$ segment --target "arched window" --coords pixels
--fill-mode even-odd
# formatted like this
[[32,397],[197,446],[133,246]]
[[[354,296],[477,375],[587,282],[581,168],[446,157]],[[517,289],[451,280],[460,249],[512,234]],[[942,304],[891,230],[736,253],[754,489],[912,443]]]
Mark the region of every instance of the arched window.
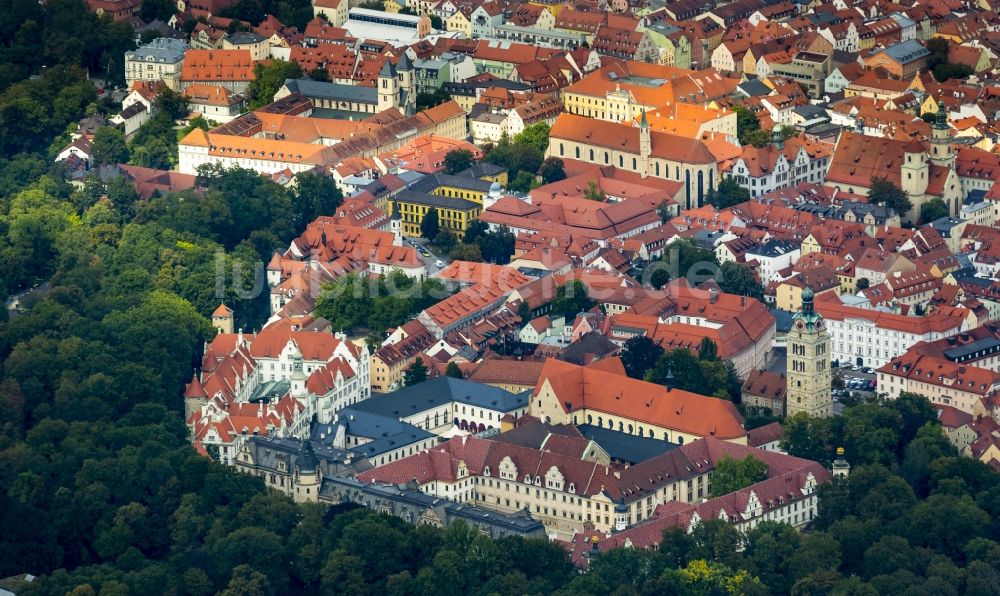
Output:
[[628,427],[628,433],[631,434],[633,433],[633,425],[629,424]]
[[564,145],[565,144],[561,143],[559,145],[559,152],[560,156],[563,156],[564,154]]
[[703,171],[699,170],[697,174],[697,182],[698,202],[698,206],[702,205],[704,197],[704,183],[703,179],[704,175]]
[[607,152],[605,152],[604,155],[604,163],[606,164],[610,164],[610,154]]
[[691,181],[690,170],[685,170],[685,198],[686,204],[689,209],[693,207],[691,199]]
[[595,150],[591,149],[589,151],[589,159],[592,163],[594,161],[595,157],[594,151]]
[[575,156],[578,160],[580,157],[580,149],[581,148],[577,147],[575,149]]
[[655,167],[655,173],[658,178],[660,175],[660,163],[658,162],[656,162]]
[[624,158],[621,154],[619,157],[619,167],[624,167]]

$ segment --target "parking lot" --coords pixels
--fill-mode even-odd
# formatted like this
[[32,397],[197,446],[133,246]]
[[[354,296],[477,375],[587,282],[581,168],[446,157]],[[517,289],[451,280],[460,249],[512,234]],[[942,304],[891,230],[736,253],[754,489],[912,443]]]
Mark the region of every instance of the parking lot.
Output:
[[[860,398],[865,400],[873,397],[878,390],[875,371],[869,368],[849,366],[832,369],[836,378],[839,377],[843,382],[842,388],[836,388],[832,391],[835,402],[835,411],[838,404],[846,398]],[[834,383],[835,388],[841,384]]]

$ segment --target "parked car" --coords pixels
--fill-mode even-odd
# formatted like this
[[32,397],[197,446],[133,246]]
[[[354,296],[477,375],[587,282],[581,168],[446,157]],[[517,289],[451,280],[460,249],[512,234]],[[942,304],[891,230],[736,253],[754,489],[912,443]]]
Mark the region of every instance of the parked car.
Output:
[[861,366],[859,365],[853,365],[851,368],[852,371],[859,371],[861,368]]
[[439,268],[443,268],[445,264],[444,263],[443,261],[439,260],[438,260],[435,262],[435,266]]
[[876,389],[877,385],[877,380],[874,379],[868,382],[868,389],[869,391],[873,391]]

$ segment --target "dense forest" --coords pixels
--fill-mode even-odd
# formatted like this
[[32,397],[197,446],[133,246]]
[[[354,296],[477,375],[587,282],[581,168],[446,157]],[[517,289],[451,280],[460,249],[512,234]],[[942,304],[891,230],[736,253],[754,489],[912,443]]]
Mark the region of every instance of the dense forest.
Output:
[[[370,594],[674,593],[679,594],[998,594],[1000,583],[1000,477],[983,464],[955,455],[926,400],[912,395],[887,404],[859,404],[833,420],[790,419],[786,439],[790,452],[829,463],[835,446],[844,445],[854,466],[849,480],[822,486],[815,529],[801,534],[784,525],[764,524],[744,537],[720,522],[706,522],[690,533],[670,531],[658,551],[613,551],[594,558],[589,574],[578,574],[559,545],[515,539],[491,540],[460,525],[444,530],[413,526],[365,510],[296,505],[283,496],[266,493],[260,479],[241,475],[196,454],[187,444],[180,395],[212,330],[205,316],[221,299],[236,307],[241,326],[256,327],[267,312],[262,295],[253,295],[254,270],[272,250],[282,248],[318,213],[328,212],[340,197],[321,180],[309,180],[293,193],[245,171],[205,171],[202,190],[142,201],[122,182],[88,181],[81,189],[69,186],[46,152],[79,117],[109,109],[86,76],[115,68],[117,28],[84,12],[80,0],[15,0],[0,17],[0,213],[0,281],[5,294],[25,293],[23,308],[0,321],[0,575],[38,574],[29,594],[279,594],[304,592]],[[219,270],[227,276],[220,295],[216,283]]]

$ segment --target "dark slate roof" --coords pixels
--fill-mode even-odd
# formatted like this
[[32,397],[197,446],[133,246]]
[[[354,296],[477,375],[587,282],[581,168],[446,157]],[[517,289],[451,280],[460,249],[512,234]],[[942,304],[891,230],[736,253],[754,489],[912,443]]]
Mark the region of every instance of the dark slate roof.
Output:
[[463,171],[458,173],[457,176],[478,179],[484,176],[495,176],[507,172],[507,169],[498,165],[483,161],[475,164]]
[[448,403],[466,404],[502,412],[508,412],[527,406],[527,397],[522,394],[515,394],[493,386],[445,376],[410,386],[382,396],[369,398],[351,406],[354,410],[398,418],[406,417]]
[[307,98],[315,98],[339,101],[348,101],[373,104],[377,103],[377,89],[372,87],[323,82],[302,78],[304,79],[287,79],[283,85],[292,93],[298,93]]
[[596,332],[592,332],[584,335],[579,339],[568,346],[559,356],[560,359],[569,362],[580,365],[589,364],[586,357],[588,354],[598,357],[606,356],[617,352],[619,347],[604,336]]
[[613,430],[587,424],[578,426],[578,429],[582,435],[596,443],[615,460],[627,462],[634,464],[647,460],[677,448],[678,445],[661,439],[636,436]]
[[764,96],[769,95],[773,91],[758,79],[749,79],[739,84],[738,89],[749,97]]
[[943,353],[946,358],[951,361],[958,361],[963,359],[980,351],[984,351],[1000,346],[1000,340],[992,336],[988,336],[963,345],[947,349]]
[[449,523],[457,519],[463,519],[472,527],[495,526],[520,535],[534,535],[545,537],[544,526],[538,521],[523,513],[505,514],[495,510],[482,508],[426,494],[415,488],[411,488],[405,485],[377,484],[364,484],[353,478],[342,476],[324,477],[320,491],[320,495],[328,498],[344,489],[353,489],[372,497],[382,499],[425,510],[434,510]]
[[404,51],[401,55],[395,67],[397,71],[407,71],[415,69],[410,59],[407,53]]
[[409,187],[411,191],[430,193],[436,189],[443,186],[447,186],[480,192],[487,192],[491,189],[492,182],[478,179],[477,177],[462,175],[450,175],[439,173],[427,175]]
[[254,44],[264,41],[264,38],[256,33],[243,31],[245,32],[236,32],[228,34],[226,40],[235,45]]
[[481,205],[471,201],[463,199],[407,190],[403,190],[397,195],[395,201],[404,202],[426,205],[432,207],[459,210],[468,210],[481,207]]
[[791,241],[778,239],[772,239],[764,244],[747,251],[748,254],[758,255],[766,257],[778,257],[789,253],[799,248],[799,245]]

